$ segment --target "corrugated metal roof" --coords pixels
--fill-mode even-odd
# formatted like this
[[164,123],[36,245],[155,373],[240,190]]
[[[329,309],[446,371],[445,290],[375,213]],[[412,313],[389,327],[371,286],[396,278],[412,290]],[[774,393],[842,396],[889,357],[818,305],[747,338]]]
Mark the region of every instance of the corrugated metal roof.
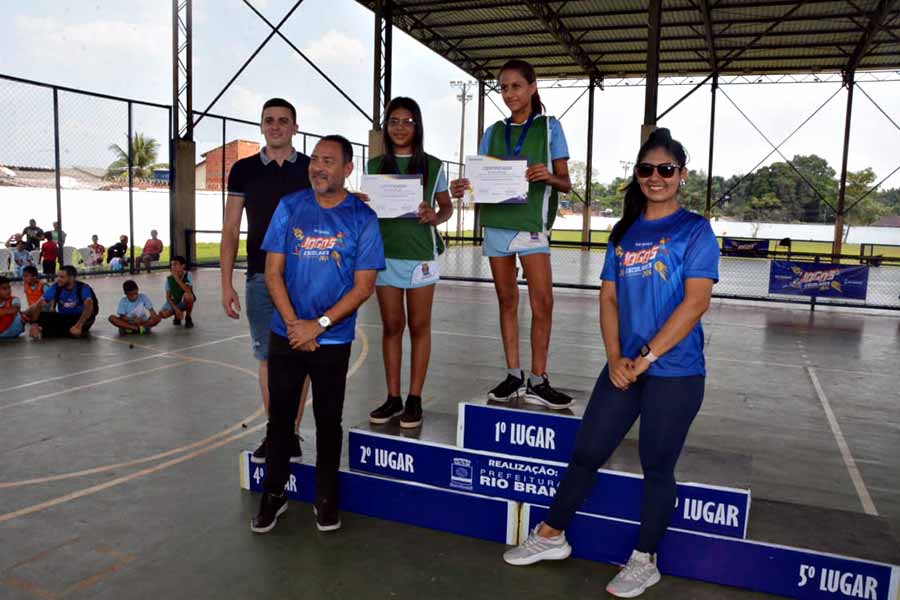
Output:
[[[706,75],[712,71],[704,8],[708,5],[713,49],[722,74],[838,72],[846,69],[855,50],[869,28],[877,25],[865,55],[859,60],[857,70],[900,69],[900,0],[855,0],[851,2],[825,0],[665,0],[662,13],[660,75]],[[521,58],[533,63],[540,78],[585,78],[588,74],[547,23],[537,17],[531,6],[546,3],[503,0],[393,0],[394,24],[478,79],[494,79],[498,67],[509,58]],[[571,0],[556,10],[555,23],[571,34],[602,75],[614,77],[643,77],[646,71],[648,0]],[[881,22],[873,18],[885,2],[888,6]],[[357,0],[362,5],[374,10],[375,0]]]

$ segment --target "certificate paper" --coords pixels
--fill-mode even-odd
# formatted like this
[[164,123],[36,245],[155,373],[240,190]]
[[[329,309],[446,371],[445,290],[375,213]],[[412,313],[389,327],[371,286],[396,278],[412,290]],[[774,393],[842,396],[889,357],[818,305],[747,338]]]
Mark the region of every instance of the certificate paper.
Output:
[[376,213],[379,218],[418,218],[418,206],[423,202],[423,190],[422,179],[420,175],[406,175],[375,174],[361,176],[361,191],[369,196],[370,200],[368,204]]
[[471,184],[469,191],[470,201],[485,204],[522,204],[527,203],[528,188],[529,184],[526,178],[527,158],[500,158],[485,156],[468,156],[466,160],[466,168],[465,173]]

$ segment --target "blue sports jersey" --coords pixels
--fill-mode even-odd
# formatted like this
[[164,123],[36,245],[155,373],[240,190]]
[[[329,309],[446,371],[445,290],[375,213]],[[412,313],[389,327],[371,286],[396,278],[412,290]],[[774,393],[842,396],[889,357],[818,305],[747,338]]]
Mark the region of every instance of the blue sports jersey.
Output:
[[[601,279],[615,282],[618,303],[619,335],[622,356],[632,358],[639,356],[640,348],[654,337],[684,298],[684,283],[687,278],[706,278],[718,281],[719,246],[708,220],[683,208],[666,217],[650,221],[640,218],[627,231],[617,247],[608,246]],[[687,336],[650,366],[647,374],[664,377],[678,377],[705,374],[705,362],[703,354],[704,339],[702,327],[699,321]]]
[[[59,294],[59,301],[56,307],[56,311],[60,314],[75,314],[79,315],[82,313],[84,301],[91,299],[91,289],[88,284],[84,283],[80,286],[82,291],[81,296],[82,301],[80,304],[77,295],[78,286],[77,284],[70,290],[62,288]],[[43,298],[48,304],[54,301],[58,284],[54,284],[45,288]]]
[[[377,217],[374,211],[351,193],[336,208],[324,209],[316,201],[313,189],[306,189],[283,197],[272,218],[262,245],[263,251],[285,254],[284,280],[294,311],[299,319],[307,320],[318,319],[353,288],[355,271],[378,270],[385,268],[384,251]],[[356,318],[355,311],[317,338],[318,344],[340,344],[353,342]],[[279,311],[275,309],[272,320],[272,332],[287,337],[285,324]]]
[[149,297],[139,292],[134,302],[130,301],[126,295],[121,298],[117,308],[117,315],[125,317],[131,317],[145,320],[150,317],[150,312],[154,310],[152,302]]

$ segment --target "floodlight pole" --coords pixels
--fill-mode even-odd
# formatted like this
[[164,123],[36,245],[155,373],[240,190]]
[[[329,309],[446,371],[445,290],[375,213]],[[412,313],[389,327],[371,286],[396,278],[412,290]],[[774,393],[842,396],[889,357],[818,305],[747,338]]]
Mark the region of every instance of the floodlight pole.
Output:
[[[466,106],[468,101],[472,100],[472,95],[468,93],[469,87],[474,85],[474,82],[466,81],[450,81],[452,87],[458,88],[462,91],[456,98],[462,102],[461,118],[460,141],[458,160],[460,165],[464,165],[464,146],[465,126]],[[462,228],[463,198],[458,199],[457,216],[457,236],[462,236]]]
[[850,140],[853,97],[855,85],[855,72],[851,70],[844,73],[844,84],[847,88],[847,98],[844,135],[841,173],[837,207],[835,212],[834,235],[832,254],[833,260],[837,260],[842,252],[844,217],[846,201],[846,188],[848,165],[849,144]]

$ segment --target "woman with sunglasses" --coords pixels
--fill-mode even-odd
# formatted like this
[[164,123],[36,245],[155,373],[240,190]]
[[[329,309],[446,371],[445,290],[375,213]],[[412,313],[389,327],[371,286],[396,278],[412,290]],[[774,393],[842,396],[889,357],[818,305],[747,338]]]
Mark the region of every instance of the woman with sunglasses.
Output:
[[546,518],[521,545],[503,554],[507,564],[520,565],[567,558],[572,551],[563,532],[594,487],[597,469],[606,462],[640,415],[639,448],[644,480],[638,543],[627,563],[606,589],[611,595],[633,598],[660,580],[655,554],[673,513],[676,498],[675,467],[690,426],[702,403],[705,383],[704,338],[700,320],[710,303],[712,287],[718,278],[719,246],[707,220],[680,207],[678,189],[688,177],[686,151],[665,129],[657,129],[641,147],[633,177],[626,189],[624,215],[612,230],[601,277],[600,321],[608,362],[597,381],[583,417],[572,458]]
[[[377,274],[376,289],[383,325],[382,344],[388,396],[383,404],[370,413],[369,420],[375,424],[383,424],[400,414],[400,427],[417,428],[423,421],[421,398],[431,351],[431,315],[436,283],[439,279],[437,256],[444,251],[443,242],[435,227],[451,218],[453,210],[447,189],[447,180],[440,160],[425,153],[423,143],[424,133],[420,108],[413,99],[397,96],[386,107],[383,128],[384,155],[369,160],[366,172],[374,174],[419,174],[422,178],[424,196],[416,219],[379,219],[387,268]],[[410,329],[411,346],[411,371],[409,392],[405,405],[400,395],[403,332],[407,321]]]
[[[510,60],[502,67],[498,77],[502,98],[511,112],[510,117],[489,127],[482,137],[479,154],[497,157],[521,157],[529,160],[526,175],[529,182],[527,204],[479,205],[481,223],[484,227],[483,255],[489,258],[500,310],[500,326],[507,366],[506,378],[489,392],[488,399],[506,403],[524,391],[526,402],[543,405],[552,409],[564,409],[573,403],[571,397],[551,387],[546,371],[552,322],[553,296],[549,241],[549,233],[557,212],[557,192],[570,192],[571,186],[567,165],[568,151],[565,136],[558,120],[545,114],[538,92],[534,68],[523,60]],[[531,333],[531,370],[528,378],[520,366],[518,312],[519,294],[517,280],[516,254],[522,264],[527,283],[532,314]],[[451,182],[451,195],[459,199],[470,184],[466,178]]]

